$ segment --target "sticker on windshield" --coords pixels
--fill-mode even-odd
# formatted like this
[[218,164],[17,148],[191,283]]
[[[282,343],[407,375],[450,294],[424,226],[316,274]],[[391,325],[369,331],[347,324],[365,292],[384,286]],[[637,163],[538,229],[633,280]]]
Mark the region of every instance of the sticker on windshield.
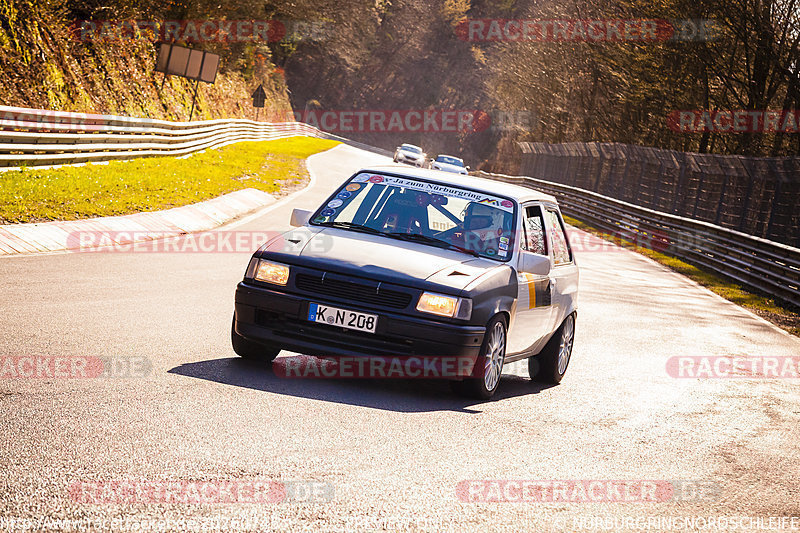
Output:
[[499,243],[508,244],[509,242],[509,238],[507,237],[500,237],[499,241],[501,242]]
[[369,175],[365,174],[359,174],[359,175],[354,178],[353,178],[352,182],[357,183],[364,183],[368,181],[369,179]]
[[359,190],[361,187],[361,185],[356,183],[351,183],[346,186],[344,190],[352,192]]
[[375,175],[375,176],[370,177],[369,180],[372,183],[378,184],[383,182],[384,181],[384,177]]
[[349,198],[352,194],[351,193],[346,191],[341,191],[337,196],[337,198],[341,199],[345,199]]
[[321,215],[325,217],[331,216],[335,214],[335,210],[334,209],[326,208],[321,211],[320,214]]
[[386,176],[383,182],[385,185],[402,187],[413,190],[444,197],[453,197],[487,205],[508,212],[513,212],[513,202],[498,197],[488,196],[484,193],[477,192],[450,186],[391,176]]
[[335,199],[330,201],[327,205],[327,207],[332,208],[336,208],[340,207],[343,203],[343,201],[339,199]]

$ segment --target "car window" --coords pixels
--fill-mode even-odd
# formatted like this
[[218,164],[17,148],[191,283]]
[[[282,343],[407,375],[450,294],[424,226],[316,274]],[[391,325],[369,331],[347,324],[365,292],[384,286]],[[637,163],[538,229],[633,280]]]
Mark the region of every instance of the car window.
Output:
[[362,172],[343,185],[329,201],[317,211],[312,220],[312,224],[377,234],[439,247],[471,250],[483,257],[506,261],[513,255],[509,245],[515,232],[515,202],[509,199],[450,185],[424,181],[413,178]]
[[555,265],[569,264],[572,260],[571,253],[558,213],[551,209],[546,209],[545,213],[547,229],[551,236],[551,242],[553,249],[553,258]]
[[547,255],[547,249],[544,229],[544,225],[541,210],[538,206],[528,206],[525,212],[524,227],[525,235],[522,241],[522,248],[533,253],[543,255]]
[[463,161],[459,159],[451,157],[445,156],[440,156],[437,158],[437,162],[438,162],[459,166],[463,166]]

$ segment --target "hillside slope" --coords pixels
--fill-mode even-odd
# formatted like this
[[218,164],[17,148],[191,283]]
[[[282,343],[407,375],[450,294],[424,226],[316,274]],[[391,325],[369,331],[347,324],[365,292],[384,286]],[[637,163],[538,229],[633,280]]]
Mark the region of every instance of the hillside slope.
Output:
[[[81,39],[75,28],[75,21],[96,19],[109,14],[81,12],[68,2],[37,2],[25,0],[0,0],[0,105],[7,105],[89,113],[114,114],[175,120],[188,120],[195,83],[172,75],[165,82],[162,74],[154,72],[156,43],[145,37],[97,40]],[[205,47],[222,54],[220,71],[214,85],[200,83],[194,119],[237,117],[255,117],[249,95],[260,82],[267,93],[266,111],[278,114],[290,109],[283,77],[271,63],[269,47],[251,44],[236,50],[236,54],[226,54],[217,43],[210,43]],[[148,18],[134,12],[114,13],[116,19]]]

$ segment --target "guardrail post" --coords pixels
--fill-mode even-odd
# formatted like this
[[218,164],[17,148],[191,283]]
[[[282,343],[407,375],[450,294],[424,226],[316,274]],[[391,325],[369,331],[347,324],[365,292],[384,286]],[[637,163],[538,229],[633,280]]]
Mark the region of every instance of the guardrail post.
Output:
[[701,193],[702,193],[705,180],[705,169],[700,167],[700,174],[697,188],[695,194],[695,199],[693,208],[692,213],[692,218],[696,218],[696,215]]
[[768,162],[769,167],[774,177],[774,184],[773,194],[767,226],[766,233],[766,237],[769,239],[773,238],[773,223],[774,221],[776,208],[781,194],[782,176],[777,171],[775,167],[775,163],[773,159],[769,159]]
[[723,179],[722,186],[719,198],[715,220],[715,224],[719,225],[720,223],[723,207],[724,209],[724,199],[725,199],[728,182],[728,177],[726,174]]
[[680,172],[675,192],[673,199],[673,203],[672,207],[671,212],[677,214],[678,212],[678,202],[679,198],[683,196],[683,192],[684,182],[687,164],[686,163],[686,155],[684,153],[681,158],[677,158],[683,161],[679,161],[680,167]]
[[754,177],[749,168],[749,160],[742,160],[742,166],[746,170],[748,177],[746,192],[744,196],[744,203],[740,212],[740,219],[738,227],[739,231],[746,232],[746,225],[748,218],[748,212],[750,208],[750,204],[753,191]]

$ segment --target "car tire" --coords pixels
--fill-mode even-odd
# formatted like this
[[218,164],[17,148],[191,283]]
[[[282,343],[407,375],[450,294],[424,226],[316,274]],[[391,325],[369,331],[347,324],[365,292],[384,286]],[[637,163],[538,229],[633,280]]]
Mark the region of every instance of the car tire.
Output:
[[252,361],[271,362],[276,358],[281,349],[262,344],[251,341],[240,335],[235,331],[235,316],[231,328],[231,341],[234,352],[241,357]]
[[482,400],[488,400],[494,395],[499,386],[505,359],[507,336],[507,324],[504,315],[496,315],[487,323],[486,334],[481,349],[480,356],[473,371],[472,377],[459,381],[451,381],[451,388],[458,394]]
[[539,354],[528,359],[528,369],[531,380],[542,383],[557,384],[561,382],[571,359],[571,355],[574,342],[575,324],[575,312],[565,318],[565,319]]

